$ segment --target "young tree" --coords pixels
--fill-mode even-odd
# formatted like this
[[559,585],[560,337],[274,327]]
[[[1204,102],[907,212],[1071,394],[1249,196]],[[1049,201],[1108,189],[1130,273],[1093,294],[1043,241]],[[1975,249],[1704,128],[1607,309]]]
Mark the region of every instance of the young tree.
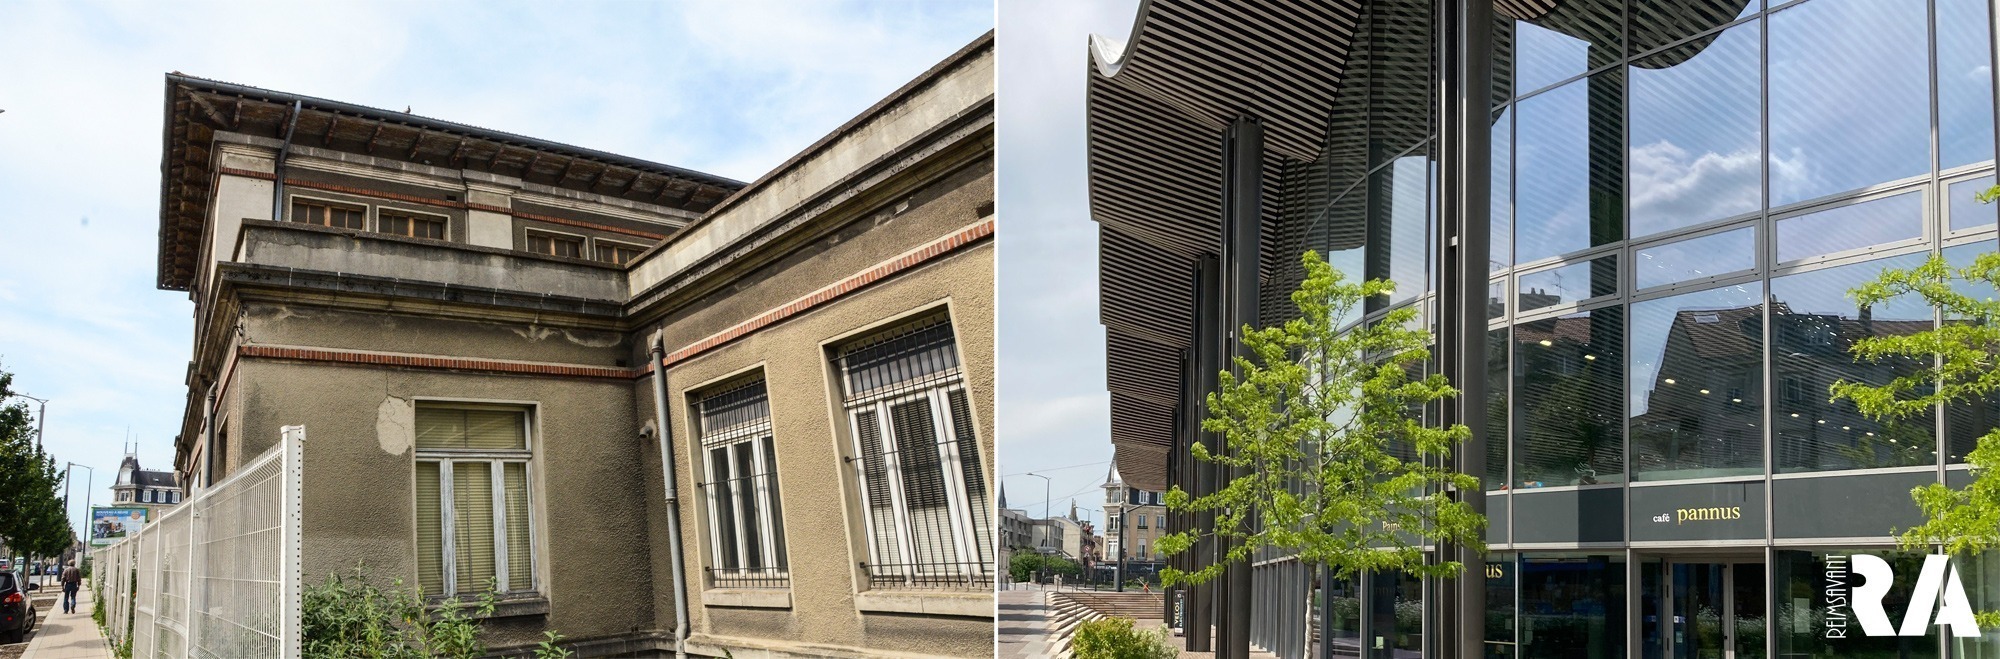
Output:
[[[61,502],[55,493],[62,482],[52,459],[37,446],[33,421],[24,403],[0,405],[0,537],[11,550],[27,556],[47,556],[59,553],[68,546],[70,535]],[[11,396],[12,374],[0,370],[0,401]]]
[[1463,568],[1456,560],[1426,564],[1421,548],[1425,543],[1448,542],[1483,549],[1484,518],[1466,504],[1438,494],[1449,488],[1468,490],[1480,487],[1478,478],[1439,466],[1469,434],[1467,427],[1426,428],[1414,411],[1457,394],[1442,375],[1411,378],[1430,358],[1430,334],[1415,326],[1415,307],[1397,309],[1374,323],[1343,328],[1369,298],[1390,293],[1394,284],[1381,280],[1351,282],[1311,250],[1300,258],[1307,276],[1290,298],[1301,313],[1281,326],[1244,329],[1242,343],[1251,356],[1233,360],[1239,375],[1222,371],[1202,428],[1222,435],[1229,451],[1217,456],[1196,443],[1191,452],[1196,460],[1226,466],[1240,474],[1214,493],[1196,497],[1176,487],[1166,495],[1167,506],[1178,512],[1214,511],[1215,524],[1162,537],[1157,545],[1167,555],[1186,551],[1202,538],[1235,541],[1225,559],[1196,571],[1162,570],[1166,584],[1207,582],[1266,547],[1295,553],[1304,562],[1329,566],[1344,578],[1361,571],[1400,570],[1414,575],[1452,577]]
[[[1912,270],[1885,269],[1878,278],[1848,293],[1862,308],[1912,294],[1943,311],[1947,320],[1941,327],[1905,335],[1865,337],[1856,341],[1849,351],[1866,362],[1902,357],[1926,365],[1881,385],[1843,381],[1831,385],[1832,400],[1850,399],[1862,415],[1879,422],[1894,423],[1925,417],[1940,405],[1984,404],[2000,389],[2000,300],[1974,298],[1954,285],[1959,282],[2000,289],[2000,253],[1980,254],[1971,265],[1954,270],[1938,255]],[[1902,533],[1899,540],[1905,550],[1926,551],[1938,546],[1949,555],[1972,555],[2000,546],[2000,468],[2000,427],[1981,436],[1967,458],[1973,481],[1961,490],[1935,483],[1913,488],[1912,495],[1927,521]],[[1977,613],[1982,628],[2000,627],[2000,612]],[[1980,202],[1989,204],[2000,197],[2000,185],[1977,195]]]

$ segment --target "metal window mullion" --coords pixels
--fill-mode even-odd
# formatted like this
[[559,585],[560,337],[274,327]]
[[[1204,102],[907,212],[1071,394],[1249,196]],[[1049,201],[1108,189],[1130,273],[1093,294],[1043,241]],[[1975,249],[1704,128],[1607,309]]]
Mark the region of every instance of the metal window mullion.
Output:
[[776,477],[774,456],[768,455],[764,449],[764,435],[750,438],[753,454],[752,471],[759,476],[753,483],[759,503],[759,523],[763,533],[763,552],[762,573],[777,574],[778,570],[777,542],[775,534],[782,531],[776,524],[773,506],[779,505],[771,490]]
[[875,504],[869,491],[869,484],[865,466],[866,456],[864,447],[861,443],[860,416],[868,408],[849,408],[848,413],[850,432],[854,446],[855,459],[851,461],[856,475],[857,490],[861,497],[863,532],[870,562],[879,563],[885,555],[885,549],[878,546],[875,530]]
[[979,559],[970,503],[966,498],[964,467],[958,452],[951,407],[947,395],[956,388],[937,388],[928,392],[930,401],[936,411],[931,417],[940,455],[939,465],[950,516],[950,525],[954,530],[954,543],[958,564],[949,567],[948,572],[972,571]]
[[907,508],[907,499],[904,492],[903,476],[900,463],[901,438],[895,436],[891,419],[891,401],[880,401],[875,404],[880,435],[883,439],[882,444],[885,477],[890,487],[891,509],[895,519],[894,530],[898,539],[895,558],[904,569],[903,577],[909,579],[908,568],[914,565],[915,539],[910,526],[910,512]]
[[535,498],[531,494],[535,488],[535,472],[532,459],[522,462],[524,475],[524,512],[527,535],[527,549],[529,553],[527,566],[529,573],[529,590],[539,592],[537,534],[535,507]]
[[743,499],[745,492],[744,479],[748,476],[735,472],[738,468],[735,453],[743,443],[739,442],[721,448],[725,462],[725,470],[727,477],[723,484],[731,492],[731,505],[728,513],[734,521],[732,531],[735,541],[735,550],[739,573],[748,573],[751,565],[750,558],[750,549],[747,545],[746,523],[755,523],[756,520],[745,520],[743,513]]
[[510,581],[508,539],[506,531],[508,524],[505,496],[504,475],[506,462],[497,460],[489,463],[489,477],[491,484],[491,498],[493,509],[491,531],[494,538],[494,547],[493,560],[495,567],[495,580],[494,591],[506,594]]
[[[708,524],[712,566],[719,573],[724,565],[722,552],[723,542],[719,516],[721,513],[716,488],[722,484],[717,481],[721,474],[708,473],[708,482],[702,486],[708,514]],[[712,471],[712,455],[714,451],[723,450],[717,447],[703,449],[700,456],[705,471]]]
[[452,460],[447,458],[438,460],[440,500],[439,507],[442,554],[441,560],[442,576],[441,595],[448,597],[457,595],[456,577],[457,573],[455,532],[456,516],[455,515]]

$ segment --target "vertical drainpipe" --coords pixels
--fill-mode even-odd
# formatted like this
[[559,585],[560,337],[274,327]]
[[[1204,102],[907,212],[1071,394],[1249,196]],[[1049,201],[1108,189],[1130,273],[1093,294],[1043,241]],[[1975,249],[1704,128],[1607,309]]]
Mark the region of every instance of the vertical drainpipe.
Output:
[[274,167],[274,188],[272,202],[271,220],[280,221],[284,220],[283,209],[283,197],[286,161],[302,107],[302,99],[294,103],[280,150],[276,155]]
[[215,428],[217,401],[216,388],[219,384],[212,384],[206,398],[203,461],[201,476],[202,488],[206,489],[214,480],[214,463],[216,432]]
[[664,359],[663,329],[652,336],[650,350],[650,362],[655,374],[653,379],[656,432],[659,439],[668,515],[669,550],[673,575],[675,610],[675,654],[678,659],[686,659],[686,637],[690,628],[688,611],[678,493],[676,462],[667,403],[666,371]]

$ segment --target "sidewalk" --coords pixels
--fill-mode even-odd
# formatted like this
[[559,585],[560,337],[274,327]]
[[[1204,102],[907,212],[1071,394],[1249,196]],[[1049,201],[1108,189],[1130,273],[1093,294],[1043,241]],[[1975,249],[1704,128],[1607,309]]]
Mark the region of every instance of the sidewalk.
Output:
[[56,602],[29,644],[22,659],[110,659],[112,655],[106,642],[101,636],[90,615],[92,606],[91,591],[86,587],[79,592],[76,613],[65,614],[60,611],[60,599]]
[[997,658],[1008,659],[1051,656],[1057,648],[1050,648],[1046,597],[1046,593],[1040,590],[1012,589],[999,592],[998,601]]

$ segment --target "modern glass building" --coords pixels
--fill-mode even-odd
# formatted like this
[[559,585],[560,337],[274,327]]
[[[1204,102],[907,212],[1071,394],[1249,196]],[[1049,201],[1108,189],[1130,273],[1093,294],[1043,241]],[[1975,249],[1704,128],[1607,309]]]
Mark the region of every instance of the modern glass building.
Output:
[[[1191,647],[1239,657],[1252,646],[1285,657],[1448,657],[1458,630],[1484,626],[1483,656],[1513,658],[1997,657],[2000,634],[1865,637],[1853,626],[1834,638],[1851,583],[1831,577],[1849,554],[1886,555],[1899,573],[1884,608],[1900,624],[1923,558],[1895,552],[1894,533],[1922,520],[1908,493],[1922,483],[1966,484],[1965,454],[2000,421],[2000,401],[1935,409],[1928,418],[1877,424],[1827,394],[1835,380],[1887,383],[1916,365],[1855,360],[1853,342],[1970,321],[1908,299],[1862,308],[1845,293],[1888,267],[1909,267],[1937,254],[1958,265],[1995,248],[1996,208],[1971,198],[1995,183],[1994,0],[1584,0],[1229,2],[1149,0],[1127,41],[1098,38],[1091,46],[1089,120],[1092,215],[1100,223],[1102,300],[1118,470],[1134,488],[1204,490],[1225,477],[1181,457],[1196,441],[1204,374],[1220,370],[1236,323],[1282,320],[1302,250],[1315,249],[1348,274],[1394,280],[1399,288],[1355,323],[1413,304],[1440,338],[1434,370],[1454,377],[1473,403],[1425,414],[1473,426],[1483,462],[1489,532],[1481,622],[1442,602],[1450,584],[1377,573],[1345,581],[1277,554],[1212,586],[1176,592],[1169,605]],[[2000,609],[2000,557],[1956,562],[1975,609]],[[1174,529],[1203,521],[1173,515]]]

